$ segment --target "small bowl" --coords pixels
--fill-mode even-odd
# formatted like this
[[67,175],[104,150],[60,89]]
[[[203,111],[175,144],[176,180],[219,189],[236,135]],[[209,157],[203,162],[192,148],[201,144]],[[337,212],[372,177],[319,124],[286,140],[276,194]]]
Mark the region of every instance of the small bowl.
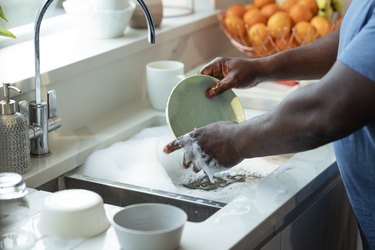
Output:
[[127,206],[115,214],[112,221],[119,242],[123,250],[131,250],[135,249],[140,250],[147,250],[151,249],[156,250],[170,250],[175,249],[179,246],[182,234],[183,228],[187,220],[187,214],[181,209],[172,205],[153,203],[142,203],[144,204],[139,204]]
[[118,37],[123,35],[125,29],[128,25],[136,6],[135,3],[129,3],[128,7],[121,9],[116,9],[112,10],[108,9],[102,9],[82,8],[81,4],[76,5],[74,0],[68,0],[63,3],[63,7],[75,28],[78,34],[85,37],[94,38],[113,38]]
[[42,234],[59,237],[91,237],[99,234],[103,232],[108,228],[110,224],[106,216],[102,198],[96,193],[88,190],[78,189],[70,189],[68,190],[58,191],[46,197],[42,206],[39,224],[39,229]]

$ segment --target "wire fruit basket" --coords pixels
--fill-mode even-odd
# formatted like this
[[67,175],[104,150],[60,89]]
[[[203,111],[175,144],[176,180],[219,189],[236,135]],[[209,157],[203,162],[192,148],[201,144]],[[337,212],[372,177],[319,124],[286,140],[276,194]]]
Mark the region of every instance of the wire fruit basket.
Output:
[[[251,57],[262,57],[280,52],[289,49],[297,47],[301,45],[306,44],[322,36],[318,31],[310,26],[305,27],[304,32],[298,32],[298,26],[303,24],[298,24],[293,27],[285,29],[281,28],[273,32],[278,32],[276,37],[272,35],[268,27],[266,33],[256,30],[255,31],[255,37],[263,37],[263,39],[252,41],[249,36],[249,31],[251,27],[246,26],[233,25],[229,28],[225,21],[226,15],[224,11],[217,14],[220,26],[226,36],[235,48]],[[326,33],[330,32],[337,28],[341,23],[341,18],[339,13],[336,13],[330,21],[329,20],[330,25]]]

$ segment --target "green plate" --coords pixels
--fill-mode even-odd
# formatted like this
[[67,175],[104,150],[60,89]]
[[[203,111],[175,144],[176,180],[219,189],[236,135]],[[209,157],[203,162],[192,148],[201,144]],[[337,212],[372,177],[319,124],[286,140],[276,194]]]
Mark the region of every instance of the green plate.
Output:
[[220,95],[210,99],[205,96],[206,90],[211,86],[215,85],[218,80],[210,76],[202,75],[194,75],[184,79],[176,85],[169,96],[166,111],[167,122],[170,128],[176,137],[183,135],[191,131],[195,128],[201,127],[213,122],[222,121],[234,121],[241,122],[245,120],[245,116],[243,108],[238,98],[232,90],[228,90]]

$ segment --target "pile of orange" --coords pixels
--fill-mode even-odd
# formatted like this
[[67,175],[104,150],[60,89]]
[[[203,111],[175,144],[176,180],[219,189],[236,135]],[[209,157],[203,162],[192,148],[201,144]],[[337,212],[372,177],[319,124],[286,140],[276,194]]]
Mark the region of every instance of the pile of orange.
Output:
[[244,45],[254,48],[257,55],[264,55],[274,53],[308,43],[315,39],[325,35],[333,30],[333,24],[326,18],[318,15],[318,6],[315,0],[283,0],[279,5],[273,0],[254,0],[253,2],[245,5],[239,4],[233,4],[226,9],[224,15],[223,23],[226,30],[231,36]]

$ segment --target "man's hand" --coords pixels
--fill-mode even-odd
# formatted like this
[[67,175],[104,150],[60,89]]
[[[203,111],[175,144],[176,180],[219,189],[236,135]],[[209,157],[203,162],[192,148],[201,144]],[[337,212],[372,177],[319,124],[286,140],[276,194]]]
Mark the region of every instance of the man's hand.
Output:
[[193,167],[194,172],[199,171],[202,167],[202,159],[205,166],[210,166],[213,161],[223,167],[229,168],[238,164],[244,159],[237,150],[236,144],[238,141],[237,136],[239,136],[238,131],[238,123],[225,121],[227,122],[218,122],[196,129],[189,133],[173,141],[164,147],[163,151],[168,154],[182,148],[185,150],[183,164],[185,168]]

